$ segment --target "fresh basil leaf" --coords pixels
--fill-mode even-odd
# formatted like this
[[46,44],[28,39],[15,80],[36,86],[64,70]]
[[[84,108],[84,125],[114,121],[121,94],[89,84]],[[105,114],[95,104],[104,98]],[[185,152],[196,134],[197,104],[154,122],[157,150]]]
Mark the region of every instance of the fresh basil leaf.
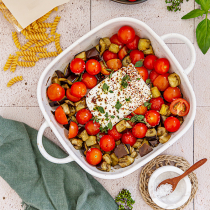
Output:
[[113,93],[113,91],[111,90],[108,92]]
[[140,60],[137,62],[136,61],[135,67],[142,67],[143,65],[143,60],[144,59]]
[[206,11],[207,13],[210,8],[210,0],[199,0],[199,4],[201,5],[201,9],[205,11],[205,13]]
[[196,36],[198,45],[201,50],[203,54],[207,54],[206,53],[208,50],[210,46],[210,20],[206,18],[207,19],[205,19],[198,24],[196,31]]
[[102,87],[102,89],[106,94],[108,91],[109,87],[105,82]]
[[120,100],[118,100],[115,106],[115,107],[119,113],[119,109],[123,106],[122,105],[119,101]]
[[182,17],[181,19],[188,19],[197,17],[201,16],[206,12],[204,10],[196,9],[194,10],[193,10],[187,14]]
[[99,108],[97,108],[100,113],[105,113],[104,108],[99,106],[97,107]]
[[145,102],[144,105],[146,107],[149,109],[151,108],[151,103],[147,102]]
[[146,82],[146,84],[149,84],[151,80],[149,79],[147,79]]
[[108,117],[108,112],[106,112],[105,115],[105,117]]
[[113,127],[111,122],[109,122],[108,125],[108,129],[111,130],[112,130]]
[[125,102],[130,102],[131,97],[124,99],[127,101]]
[[142,78],[137,78],[137,80],[140,80]]
[[113,115],[110,117],[114,119],[116,117]]
[[128,81],[131,81],[130,77],[128,77],[130,76],[126,74],[122,79],[121,84],[122,88],[127,88],[128,84],[127,80]]
[[136,115],[132,117],[131,117],[130,121],[131,119],[131,122],[144,122],[143,119],[144,119],[144,115]]

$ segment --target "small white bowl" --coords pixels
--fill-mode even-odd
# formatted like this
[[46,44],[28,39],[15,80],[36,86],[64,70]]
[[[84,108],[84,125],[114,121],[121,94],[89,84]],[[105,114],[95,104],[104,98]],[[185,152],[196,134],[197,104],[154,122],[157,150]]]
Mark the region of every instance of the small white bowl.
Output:
[[186,203],[189,198],[191,194],[191,183],[189,177],[187,176],[179,182],[175,190],[169,195],[161,198],[157,197],[156,193],[156,189],[159,184],[166,179],[171,178],[173,178],[180,175],[184,173],[182,170],[174,166],[164,166],[154,171],[149,180],[148,187],[149,192],[150,196],[155,203],[160,207],[164,208],[165,209],[174,209],[179,207]]

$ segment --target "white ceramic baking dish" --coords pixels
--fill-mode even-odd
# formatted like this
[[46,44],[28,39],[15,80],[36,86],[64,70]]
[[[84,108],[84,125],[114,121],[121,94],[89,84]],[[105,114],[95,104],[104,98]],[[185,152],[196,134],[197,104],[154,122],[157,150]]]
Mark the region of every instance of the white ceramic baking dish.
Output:
[[[195,117],[196,109],[196,101],[194,93],[187,76],[194,66],[196,57],[194,48],[191,42],[185,36],[178,34],[169,34],[159,37],[151,28],[141,21],[133,18],[121,17],[123,18],[116,18],[108,21],[95,28],[79,39],[70,46],[52,61],[43,72],[38,82],[37,95],[39,106],[46,120],[40,128],[37,139],[38,147],[42,155],[51,162],[60,164],[75,161],[86,171],[96,177],[107,179],[116,179],[127,175],[133,172],[154,158],[165,150],[180,138],[191,126]],[[137,34],[141,37],[150,39],[155,53],[159,57],[166,57],[171,63],[170,72],[175,72],[181,76],[181,90],[191,107],[189,113],[186,117],[181,127],[177,132],[173,134],[171,139],[166,144],[161,144],[146,156],[142,157],[138,156],[135,160],[133,164],[125,168],[113,169],[109,172],[103,172],[88,164],[85,159],[81,151],[75,149],[66,137],[64,133],[64,128],[57,123],[51,111],[52,109],[49,105],[46,95],[46,89],[50,84],[51,78],[55,70],[63,70],[69,62],[73,59],[74,55],[81,51],[87,50],[96,45],[100,37],[110,37],[117,32],[120,27],[126,25],[128,25],[134,28]],[[51,156],[46,152],[43,146],[42,141],[43,132],[48,127],[50,127],[54,133],[69,155],[69,156],[63,159],[58,159]],[[187,69],[184,70],[165,43],[164,40],[169,39],[170,38],[174,38],[182,40],[189,48],[191,53],[191,59],[190,64]]]

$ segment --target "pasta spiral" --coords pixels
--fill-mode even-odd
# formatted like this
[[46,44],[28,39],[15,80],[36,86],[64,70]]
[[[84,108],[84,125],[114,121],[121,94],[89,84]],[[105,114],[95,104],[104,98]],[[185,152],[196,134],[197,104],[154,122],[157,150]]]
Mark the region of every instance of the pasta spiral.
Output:
[[38,22],[43,22],[47,19],[48,19],[53,10],[50,11],[43,16],[36,21]]
[[12,34],[13,40],[15,44],[18,49],[21,49],[21,45],[18,38],[17,33],[18,32],[12,32]]
[[28,49],[31,51],[34,52],[47,52],[47,49],[42,47],[32,47]]
[[27,39],[38,40],[43,40],[47,39],[48,34],[46,33],[39,33],[31,34],[31,33],[26,36]]
[[33,29],[37,30],[39,27],[36,21],[34,21],[31,25]]
[[14,57],[14,56],[10,54],[6,63],[3,69],[5,70],[3,71],[7,71],[10,67],[13,61]]
[[60,45],[60,35],[56,33],[55,38],[55,45],[58,52],[59,55],[62,51],[62,49]]
[[23,50],[23,51],[29,48],[29,47],[35,43],[35,40],[31,40],[29,41],[24,45],[22,46],[21,50]]
[[39,22],[41,23],[37,23],[40,29],[41,28],[48,28],[52,27],[52,23],[45,23]]
[[48,39],[44,40],[40,42],[37,42],[36,44],[37,48],[39,46],[40,47],[48,44],[54,41],[54,37],[53,36]]
[[51,35],[54,35],[56,31],[56,29],[61,17],[57,16],[58,17],[55,17],[53,24],[51,28]]
[[45,53],[40,53],[38,54],[40,58],[54,57],[55,57],[59,54],[56,52],[49,52]]
[[22,76],[18,76],[13,78],[7,83],[7,87],[10,87],[17,82],[24,80],[23,79],[23,77]]
[[19,56],[34,56],[37,54],[35,52],[29,51],[18,51],[15,53]]
[[14,73],[16,69],[19,56],[18,55],[14,57],[11,67],[10,71]]
[[28,62],[18,61],[17,64],[18,66],[27,67],[31,67],[35,66],[35,62]]
[[33,33],[45,33],[46,31],[46,29],[44,28],[39,28],[30,32]]
[[35,62],[39,60],[39,58],[35,56],[25,56],[21,58],[23,59],[21,60],[30,61],[35,61]]

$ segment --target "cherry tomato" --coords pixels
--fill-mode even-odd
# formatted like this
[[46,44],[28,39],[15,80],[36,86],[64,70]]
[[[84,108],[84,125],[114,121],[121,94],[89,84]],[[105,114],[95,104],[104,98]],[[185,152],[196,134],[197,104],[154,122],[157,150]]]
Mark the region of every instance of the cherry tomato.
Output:
[[158,98],[153,98],[150,100],[151,106],[151,110],[153,110],[160,111],[161,107],[164,103],[164,100],[160,97],[156,97]]
[[170,132],[176,132],[180,127],[180,122],[177,118],[173,117],[169,117],[165,120],[164,125],[165,129]]
[[68,124],[68,121],[64,111],[63,110],[61,106],[59,106],[55,111],[55,118],[57,122],[63,125]]
[[100,61],[101,69],[101,73],[105,75],[110,75],[111,72],[109,71],[107,71],[107,67],[105,66],[103,61]]
[[156,60],[154,64],[154,68],[156,72],[160,74],[164,74],[167,73],[170,67],[170,65],[169,61],[165,58],[160,58]]
[[135,114],[140,115],[145,115],[145,114],[147,111],[147,107],[146,107],[142,105],[138,107],[134,112]]
[[97,80],[95,76],[93,75],[88,74],[90,73],[85,72],[82,76],[82,82],[85,84],[87,88],[91,89],[97,85]]
[[117,131],[116,126],[117,125],[113,126],[114,127],[110,130],[108,130],[108,134],[113,137],[115,141],[117,141],[121,139],[122,135],[122,134]]
[[155,71],[154,70],[150,72],[149,79],[151,80],[152,84],[155,80],[155,79],[160,75]]
[[105,62],[106,62],[111,59],[115,59],[119,57],[118,56],[117,54],[112,52],[108,50],[106,50],[103,54],[103,58]]
[[119,35],[115,34],[110,38],[111,43],[119,45],[121,48],[124,44],[118,39],[118,36]]
[[144,138],[146,134],[148,128],[147,127],[144,123],[137,123],[132,129],[132,134],[137,138]]
[[88,122],[92,117],[92,115],[90,111],[86,109],[82,109],[78,111],[76,115],[76,118],[79,124],[84,124]]
[[87,90],[86,85],[82,82],[76,82],[71,86],[71,90],[70,93],[74,96],[80,98],[81,98],[86,95]]
[[96,165],[100,163],[102,159],[102,152],[97,148],[91,148],[87,151],[86,155],[86,159],[88,163],[92,165]]
[[105,151],[106,152],[108,152],[114,149],[115,147],[115,142],[114,138],[110,135],[104,135],[100,140],[99,144],[101,149]]
[[133,146],[136,142],[137,139],[136,138],[132,133],[131,131],[127,131],[127,132],[123,134],[121,139],[122,143],[126,144],[130,144],[130,146]]
[[143,63],[146,68],[150,70],[153,70],[154,68],[154,64],[155,62],[158,58],[154,55],[149,55],[145,57],[144,62],[145,63]]
[[68,138],[70,139],[76,137],[78,133],[78,126],[75,122],[71,121],[70,124]]
[[93,123],[93,120],[91,120],[86,123],[85,128],[88,134],[91,135],[97,135],[100,131],[99,127],[100,129],[100,124],[96,122]]
[[71,89],[70,88],[66,90],[66,96],[70,101],[74,102],[78,102],[81,98],[82,97],[76,97],[71,94]]
[[101,65],[100,64],[97,60],[93,59],[91,59],[87,61],[86,64],[86,71],[91,75],[95,75],[99,73],[100,73],[101,69]]
[[122,47],[118,53],[118,56],[120,60],[124,60],[122,59],[127,55],[128,55],[129,48],[128,50],[127,46],[123,46],[125,47]]
[[[136,124],[135,123],[129,120],[127,121],[132,127]],[[131,119],[132,117],[132,115],[129,115],[125,117]]]
[[142,77],[142,78],[146,83],[146,81],[148,78],[148,72],[146,68],[144,67],[136,67],[136,68],[138,72]]
[[127,0],[131,2],[135,2],[137,0]]
[[146,112],[145,116],[146,120],[151,126],[155,126],[159,124],[160,120],[160,115],[157,111],[153,110],[150,110]]
[[85,64],[84,60],[83,60],[80,58],[76,58],[72,60],[70,64],[70,69],[73,73],[77,74],[82,73],[85,69]]
[[173,100],[177,98],[181,98],[182,94],[181,96],[181,92],[179,88],[177,87],[169,87],[164,91],[163,95],[164,99],[168,102],[172,102]]
[[118,32],[118,37],[119,41],[123,43],[123,44],[127,44],[133,41],[135,37],[135,32],[133,28],[129,26],[124,26],[120,28]]
[[131,50],[130,57],[131,61],[135,66],[136,62],[138,62],[140,60],[144,59],[144,53],[141,51],[137,50],[133,50],[132,52]]
[[180,98],[176,99],[170,104],[170,110],[173,115],[186,116],[189,112],[190,108],[190,104],[184,99]]
[[133,50],[138,49],[138,45],[140,37],[136,35],[135,36],[135,37],[133,41],[128,43],[128,44],[125,45],[131,50]]
[[53,101],[58,101],[62,99],[65,95],[65,92],[64,88],[62,88],[59,84],[53,83],[55,84],[51,84],[48,88],[47,91],[47,95],[50,100]]
[[120,59],[110,59],[112,60],[108,60],[107,63],[106,62],[108,68],[114,70],[115,71],[119,70],[122,66],[122,63]]
[[169,74],[167,73],[165,74],[160,75],[154,80],[153,85],[156,86],[160,91],[164,91],[169,87],[168,76]]

